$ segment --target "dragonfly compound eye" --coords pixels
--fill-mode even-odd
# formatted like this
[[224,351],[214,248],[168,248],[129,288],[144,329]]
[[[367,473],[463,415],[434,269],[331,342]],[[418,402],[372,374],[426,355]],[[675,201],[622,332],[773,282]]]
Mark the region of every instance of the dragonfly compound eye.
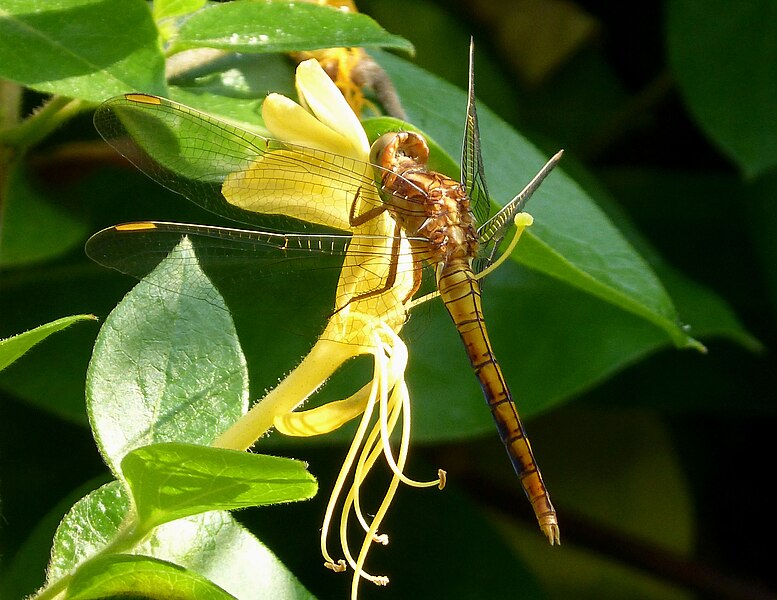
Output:
[[399,134],[395,132],[390,132],[382,135],[372,144],[370,152],[370,161],[374,164],[386,168],[390,168],[391,161],[391,157],[396,151]]
[[413,132],[389,132],[378,138],[372,145],[370,154],[371,162],[376,165],[394,172],[400,172],[411,166],[425,165],[428,160],[429,154],[428,145],[422,136]]

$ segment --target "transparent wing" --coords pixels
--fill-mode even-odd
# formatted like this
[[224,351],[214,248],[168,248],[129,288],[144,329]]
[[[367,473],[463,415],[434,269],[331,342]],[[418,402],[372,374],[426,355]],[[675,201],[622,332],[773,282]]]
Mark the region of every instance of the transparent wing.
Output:
[[490,202],[481,153],[479,132],[474,89],[474,43],[471,39],[470,50],[469,78],[467,111],[461,161],[461,182],[471,201],[471,208],[479,224],[487,221],[490,213]]
[[[214,283],[226,300],[231,312],[255,317],[261,314],[283,320],[292,332],[318,335],[336,306],[342,305],[344,299],[336,298],[337,281],[347,252],[352,276],[360,278],[371,289],[381,289],[388,266],[396,259],[389,252],[375,253],[375,236],[289,234],[167,222],[136,222],[106,228],[92,236],[85,246],[89,257],[103,265],[140,279],[150,272],[166,257],[176,261],[196,262]],[[185,281],[175,283],[174,292],[198,298],[220,306],[213,298],[201,296],[201,287],[187,289]],[[177,253],[176,248],[185,235],[190,240],[197,256]],[[411,270],[413,264],[405,264],[397,269]]]
[[563,154],[562,149],[546,162],[540,170],[522,190],[496,214],[490,219],[481,225],[478,232],[482,257],[479,261],[478,270],[484,269],[493,263],[498,253],[499,248],[507,232],[512,225],[516,215],[523,210],[529,199],[560,160]]
[[[143,94],[128,94],[107,101],[97,109],[94,119],[95,126],[105,140],[154,180],[210,211],[235,221],[266,228],[268,215],[291,216],[301,221],[347,230],[349,210],[358,194],[361,211],[383,204],[374,179],[374,166],[361,161],[320,150],[287,144],[249,132],[172,101]],[[299,224],[295,228],[307,229],[307,225]]]

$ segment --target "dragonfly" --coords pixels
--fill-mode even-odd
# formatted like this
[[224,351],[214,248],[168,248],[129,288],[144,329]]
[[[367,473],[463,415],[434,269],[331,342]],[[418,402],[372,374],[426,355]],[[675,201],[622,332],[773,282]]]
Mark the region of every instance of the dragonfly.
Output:
[[[136,92],[108,100],[97,109],[93,122],[101,136],[150,178],[213,213],[252,228],[248,229],[153,221],[127,223],[102,230],[88,240],[85,251],[96,262],[142,279],[185,236],[198,241],[198,259],[219,262],[261,261],[261,270],[286,272],[320,268],[328,258],[362,252],[358,276],[375,278],[368,295],[378,296],[392,287],[400,269],[412,269],[413,286],[406,302],[419,290],[425,265],[434,268],[437,290],[457,329],[506,451],[544,534],[552,545],[560,543],[559,522],[511,393],[489,339],[483,315],[479,274],[495,262],[501,243],[526,202],[558,162],[562,152],[555,154],[514,198],[489,219],[490,203],[483,164],[474,91],[473,49],[471,45],[468,94],[460,181],[428,168],[429,149],[423,135],[410,131],[387,132],[372,144],[369,163],[318,149],[287,143],[259,135],[167,99]],[[268,228],[268,218],[305,213],[311,181],[326,198],[305,220],[322,221],[327,211],[348,214],[351,226],[389,215],[395,231],[378,247],[371,238],[353,234],[309,232],[301,222],[297,233]],[[409,244],[411,265],[400,266],[400,251]],[[335,311],[351,300],[335,299]],[[369,261],[379,262],[383,268],[377,269]]]

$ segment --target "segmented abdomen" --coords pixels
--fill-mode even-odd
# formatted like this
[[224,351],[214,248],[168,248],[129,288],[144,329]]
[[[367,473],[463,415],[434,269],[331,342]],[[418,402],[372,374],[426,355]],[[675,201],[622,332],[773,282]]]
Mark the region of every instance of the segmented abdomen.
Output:
[[556,513],[534,458],[532,450],[503,375],[494,355],[487,333],[482,311],[480,287],[466,259],[452,259],[442,267],[438,280],[438,288],[443,301],[459,332],[474,370],[482,387],[486,400],[510,459],[531,504],[541,528],[552,544],[560,542]]

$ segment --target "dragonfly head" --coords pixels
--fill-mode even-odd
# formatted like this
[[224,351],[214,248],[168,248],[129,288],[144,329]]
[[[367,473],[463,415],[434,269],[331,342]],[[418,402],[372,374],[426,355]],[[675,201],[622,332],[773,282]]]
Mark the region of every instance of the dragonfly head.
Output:
[[419,134],[412,132],[389,132],[378,138],[371,146],[370,159],[373,164],[390,171],[400,174],[410,168],[425,167],[429,157],[429,148],[424,138]]

